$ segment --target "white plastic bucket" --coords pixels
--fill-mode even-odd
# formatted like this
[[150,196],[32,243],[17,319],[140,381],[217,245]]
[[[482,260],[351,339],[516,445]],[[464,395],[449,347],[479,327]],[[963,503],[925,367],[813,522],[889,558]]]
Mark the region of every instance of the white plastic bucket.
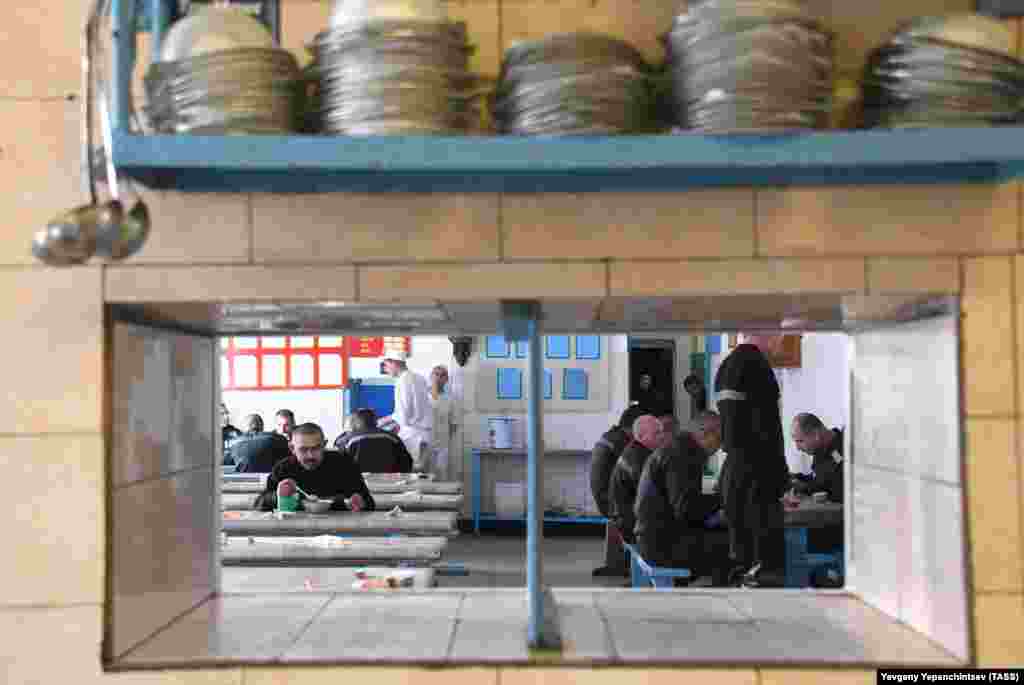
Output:
[[518,419],[503,417],[492,417],[488,419],[488,434],[490,447],[497,449],[510,449],[518,447],[516,437],[516,431]]

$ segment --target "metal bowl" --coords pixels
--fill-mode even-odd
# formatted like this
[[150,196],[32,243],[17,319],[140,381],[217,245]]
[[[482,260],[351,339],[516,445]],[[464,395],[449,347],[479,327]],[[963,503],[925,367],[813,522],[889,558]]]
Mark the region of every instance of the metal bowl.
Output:
[[921,17],[898,29],[897,35],[904,38],[917,39],[923,38],[1013,57],[1016,51],[1015,38],[1011,31],[999,21],[990,17],[971,13],[940,16]]
[[432,22],[442,22],[447,20],[447,13],[444,3],[440,0],[332,0],[329,24],[332,28],[341,28],[377,20],[414,20]]

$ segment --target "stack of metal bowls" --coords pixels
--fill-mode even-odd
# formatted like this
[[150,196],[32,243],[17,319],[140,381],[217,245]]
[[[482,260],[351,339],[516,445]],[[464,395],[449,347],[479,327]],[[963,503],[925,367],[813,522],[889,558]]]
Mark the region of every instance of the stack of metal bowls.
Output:
[[667,38],[668,61],[672,77],[678,127],[711,133],[819,128],[826,123],[831,101],[833,61],[831,33],[795,0],[704,0],[677,17]]
[[548,36],[542,40],[518,43],[506,51],[492,103],[493,116],[500,132],[523,135],[565,135],[633,133],[651,129],[654,118],[649,66],[638,51],[626,42],[604,35],[588,33],[568,33]]
[[988,125],[1019,120],[1024,89],[1024,63],[1015,58],[1015,42],[1012,33],[997,20],[973,13],[919,19],[900,28],[870,56],[864,72],[864,121],[867,126],[905,127],[936,125]]
[[157,62],[152,65],[145,78],[148,101],[146,111],[152,126],[160,132],[205,134],[262,133],[282,133],[295,130],[299,69],[295,58],[287,51],[274,49],[244,48],[209,54],[175,62]]
[[433,135],[462,133],[478,118],[476,82],[467,65],[471,51],[464,22],[448,22],[440,5],[418,3],[397,5],[393,2],[363,8],[359,3],[343,0],[335,3],[331,18],[331,28],[317,35],[310,49],[315,57],[309,72],[312,98],[305,122],[309,129],[337,135]]
[[183,19],[172,26],[161,48],[161,60],[151,65],[144,79],[147,98],[145,110],[152,127],[160,132],[208,134],[279,133],[295,130],[299,77],[298,63],[288,51],[276,48],[270,34],[259,22],[239,11],[226,8],[207,8]]

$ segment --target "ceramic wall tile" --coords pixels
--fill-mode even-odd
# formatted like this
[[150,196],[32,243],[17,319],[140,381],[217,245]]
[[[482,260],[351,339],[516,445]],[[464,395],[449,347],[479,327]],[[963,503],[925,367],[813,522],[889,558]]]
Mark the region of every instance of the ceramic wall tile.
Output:
[[172,620],[198,604],[213,592],[213,537],[210,533],[211,522],[215,520],[212,468],[181,473],[171,477],[125,486],[115,491],[113,497],[113,562],[111,566],[113,627],[110,644],[112,657],[120,655]]
[[152,328],[119,323],[114,326],[113,343],[113,432],[112,436],[113,480],[115,486],[197,467],[212,465],[214,445],[214,342],[210,339],[173,333]]
[[861,465],[870,465],[956,484],[960,482],[961,449],[959,407],[957,324],[953,316],[933,319],[854,334],[854,362],[852,372],[852,405],[856,462]]
[[900,619],[929,637],[960,658],[966,659],[968,652],[967,599],[965,563],[962,487],[908,478],[909,527],[913,530],[910,538],[909,572],[903,577]]
[[893,472],[877,470],[862,464],[856,467],[853,488],[853,513],[850,561],[846,578],[848,587],[880,610],[893,617],[900,616],[900,582],[908,570],[910,549],[909,545],[910,531],[902,530],[900,523],[907,520],[908,497],[906,480]]

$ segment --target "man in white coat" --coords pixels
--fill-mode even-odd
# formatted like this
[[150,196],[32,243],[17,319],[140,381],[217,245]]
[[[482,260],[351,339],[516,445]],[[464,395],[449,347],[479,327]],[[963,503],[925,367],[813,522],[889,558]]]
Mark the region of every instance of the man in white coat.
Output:
[[408,369],[406,362],[406,353],[399,351],[385,353],[383,365],[386,373],[396,379],[395,390],[395,407],[392,415],[381,420],[380,423],[394,422],[398,427],[398,434],[413,458],[415,470],[428,473],[433,466],[432,452],[433,412],[429,395],[429,386],[424,378]]
[[450,460],[452,439],[455,433],[456,427],[455,417],[453,411],[453,403],[447,388],[449,380],[447,367],[443,365],[437,365],[431,370],[430,387],[430,399],[433,409],[433,438],[432,445],[434,453],[435,476],[442,480],[455,480],[454,465]]

